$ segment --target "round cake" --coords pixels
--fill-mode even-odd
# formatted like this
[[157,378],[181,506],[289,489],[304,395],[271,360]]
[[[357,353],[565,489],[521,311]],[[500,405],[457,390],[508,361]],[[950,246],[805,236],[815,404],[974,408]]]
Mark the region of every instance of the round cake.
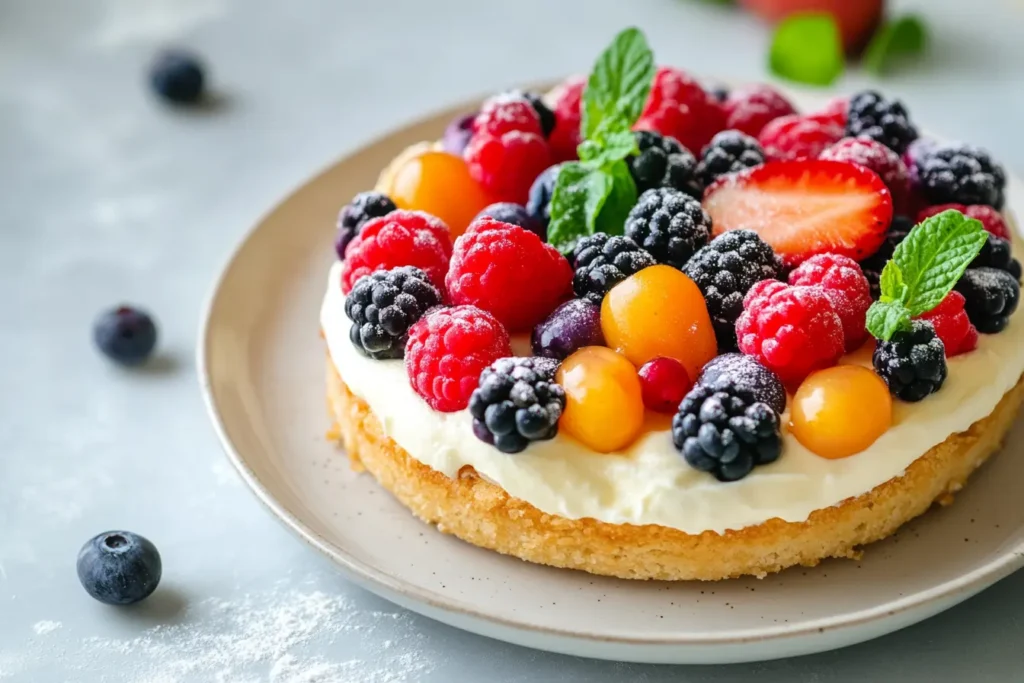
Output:
[[[975,469],[999,448],[1024,398],[1024,324],[1015,316],[1021,272],[1005,198],[1006,173],[986,152],[970,145],[934,142],[919,134],[902,104],[867,90],[800,114],[785,96],[765,86],[710,90],[679,69],[652,66],[641,34],[631,28],[600,57],[590,80],[570,79],[544,97],[518,90],[493,96],[475,114],[453,122],[440,141],[411,146],[384,169],[376,187],[343,207],[320,320],[328,351],[327,392],[334,438],[341,442],[354,468],[367,471],[419,518],[474,545],[542,564],[631,579],[714,580],[769,573],[834,557],[860,557],[861,546],[886,537],[936,502],[947,505]],[[621,50],[639,50],[639,68],[611,79]]]

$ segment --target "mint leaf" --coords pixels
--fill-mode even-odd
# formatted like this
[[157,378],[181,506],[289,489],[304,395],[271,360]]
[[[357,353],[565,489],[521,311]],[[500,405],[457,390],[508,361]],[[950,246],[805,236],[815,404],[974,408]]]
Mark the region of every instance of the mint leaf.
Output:
[[597,217],[612,190],[612,180],[602,171],[589,168],[579,163],[571,162],[562,165],[557,177],[550,204],[550,220],[548,228],[548,242],[559,248],[572,243],[580,237],[594,233]]
[[901,272],[907,291],[904,303],[912,316],[917,316],[937,306],[950,291],[983,247],[989,237],[979,220],[967,217],[955,210],[948,210],[927,219],[913,229],[894,251],[893,260]]
[[656,70],[652,53],[642,32],[636,28],[628,28],[618,34],[609,47],[604,50],[595,63],[583,95],[582,120],[581,130],[583,138],[592,139],[603,119],[616,114],[620,115],[627,128],[638,118],[646,102]]
[[844,66],[844,55],[839,31],[835,19],[829,13],[801,13],[789,16],[779,24],[774,35],[769,55],[769,68],[777,75],[793,81],[814,85],[829,85],[842,73]]
[[624,234],[624,223],[630,211],[637,201],[638,192],[628,166],[624,160],[619,160],[605,168],[603,175],[609,180],[609,192],[597,217],[596,224],[596,230],[611,235],[619,235]]
[[903,279],[903,275],[901,270],[895,261],[890,260],[886,263],[880,276],[881,301],[894,301],[905,304],[908,293],[908,289]]
[[876,338],[885,341],[889,341],[897,331],[910,329],[911,313],[900,301],[876,301],[868,309],[866,319],[866,329]]
[[908,15],[888,21],[875,32],[862,57],[862,64],[865,70],[880,75],[891,68],[900,58],[923,53],[927,44],[927,31],[924,23],[917,15]]
[[628,126],[616,127],[620,117],[614,115],[605,119],[599,127],[593,139],[586,140],[579,145],[578,152],[580,159],[594,168],[605,167],[638,152],[638,148],[635,136]]

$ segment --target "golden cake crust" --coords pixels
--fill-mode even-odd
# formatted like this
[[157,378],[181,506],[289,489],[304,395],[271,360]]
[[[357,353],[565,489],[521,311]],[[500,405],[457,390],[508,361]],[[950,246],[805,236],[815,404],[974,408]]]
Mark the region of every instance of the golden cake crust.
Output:
[[952,435],[916,460],[902,477],[896,477],[862,495],[812,513],[805,523],[786,522],[777,518],[738,531],[690,533],[658,525],[613,524],[590,519],[570,519],[543,512],[480,477],[468,465],[453,479],[417,461],[384,433],[366,403],[351,393],[328,357],[327,366],[327,392],[331,418],[336,422],[330,436],[344,445],[354,469],[368,471],[417,517],[469,543],[541,564],[630,579],[687,580],[717,580],[747,575],[761,577],[794,565],[813,566],[828,557],[860,557],[860,546],[889,536],[901,525],[926,511],[934,501],[948,505],[972,472],[999,448],[1024,398],[1024,377],[1002,399],[989,416],[973,424],[967,431]]

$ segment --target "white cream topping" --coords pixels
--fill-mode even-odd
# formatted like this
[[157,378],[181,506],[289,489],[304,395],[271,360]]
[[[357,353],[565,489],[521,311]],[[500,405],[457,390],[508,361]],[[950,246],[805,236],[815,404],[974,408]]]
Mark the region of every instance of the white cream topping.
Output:
[[[382,424],[384,433],[420,462],[450,477],[468,464],[488,480],[543,511],[569,518],[591,518],[610,523],[657,524],[692,533],[739,529],[776,518],[792,522],[805,521],[812,512],[866,492],[903,473],[908,466],[929,449],[988,415],[1024,371],[1024,316],[1014,315],[1007,329],[999,335],[981,335],[977,350],[948,360],[949,376],[941,390],[915,405],[894,401],[894,425],[865,451],[845,459],[829,460],[813,455],[783,426],[783,452],[778,462],[760,467],[739,482],[721,483],[708,474],[691,469],[673,446],[668,429],[647,432],[622,453],[598,454],[564,433],[547,442],[535,442],[521,454],[507,455],[473,437],[469,412],[436,413],[410,387],[402,360],[373,361],[360,354],[350,342],[340,283],[340,263],[331,269],[320,319],[332,360],[350,390],[365,401]],[[843,360],[870,366],[870,357],[863,351]],[[512,345],[519,353],[529,349],[520,339]]]

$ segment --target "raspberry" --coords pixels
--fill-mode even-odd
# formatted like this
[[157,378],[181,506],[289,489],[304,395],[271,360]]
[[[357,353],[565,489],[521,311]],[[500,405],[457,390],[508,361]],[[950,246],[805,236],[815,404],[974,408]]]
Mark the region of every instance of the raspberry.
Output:
[[831,122],[797,115],[789,115],[778,118],[767,124],[757,138],[769,160],[797,160],[807,158],[817,158],[823,150],[843,137],[843,129]]
[[483,370],[498,359],[512,355],[508,333],[498,320],[489,313],[473,306],[456,306],[435,309],[423,317],[410,329],[405,351],[405,366],[412,388],[435,410],[442,412],[454,412],[466,408]]
[[824,289],[842,323],[843,327],[846,351],[850,352],[858,348],[865,341],[867,334],[865,325],[866,313],[872,302],[869,284],[859,265],[851,258],[835,254],[821,254],[812,257],[791,272],[788,279],[790,284],[796,286],[818,286]]
[[909,195],[909,180],[908,171],[900,155],[881,143],[867,138],[845,138],[827,148],[818,157],[822,159],[853,163],[869,169],[879,175],[891,192],[895,209],[899,211],[904,207]]
[[575,76],[569,78],[556,88],[551,96],[556,122],[553,130],[549,137],[553,161],[559,162],[577,159],[577,148],[580,143],[581,100],[586,84],[586,78],[582,76]]
[[951,291],[937,307],[917,317],[930,322],[936,334],[943,341],[946,356],[951,357],[975,350],[978,340],[978,331],[970,321],[968,316],[964,309],[966,300],[962,294],[956,291]]
[[797,113],[793,105],[774,89],[763,84],[732,91],[723,103],[727,115],[726,128],[740,131],[750,136],[757,137],[766,124],[779,117]]
[[909,144],[919,136],[916,127],[910,122],[908,112],[899,100],[887,100],[877,92],[868,90],[856,93],[851,97],[847,112],[846,135],[850,137],[867,137],[883,144],[900,154],[904,152]]
[[511,130],[499,136],[490,135],[484,132],[473,136],[464,153],[470,174],[495,201],[507,201],[522,204],[526,203],[531,185],[537,176],[551,165],[551,150],[544,138],[538,133]]
[[736,328],[739,348],[743,352],[754,357],[779,377],[786,385],[795,386],[812,371],[834,365],[844,353],[844,341],[842,323],[825,291],[819,287],[790,286],[772,279],[757,283],[748,293],[744,301],[744,310],[737,321]]
[[510,132],[515,131],[543,136],[543,132],[541,120],[536,110],[527,98],[518,93],[505,93],[488,98],[483,104],[473,123],[473,135],[487,135],[498,137]]
[[844,97],[836,97],[829,100],[823,108],[818,111],[807,115],[807,118],[828,122],[839,126],[845,129],[848,118],[847,114],[849,106],[849,100]]
[[568,262],[553,246],[544,243],[533,233],[520,227],[487,218],[472,222],[465,234],[457,238],[446,282],[452,304],[471,304],[490,312],[512,331],[528,330],[543,319],[559,304],[571,295],[572,270]]
[[452,244],[447,226],[438,218],[419,211],[398,210],[364,223],[361,231],[347,246],[342,271],[342,288],[344,293],[348,294],[357,280],[378,270],[388,270],[401,266],[415,266],[423,270],[436,286],[442,288],[452,251]]
[[1010,240],[1010,232],[1004,217],[1000,212],[990,206],[984,205],[968,205],[952,203],[927,207],[918,212],[917,219],[918,224],[929,217],[947,210],[957,210],[969,217],[979,220],[988,232],[1004,240]]
[[911,324],[910,330],[896,332],[889,341],[879,340],[873,355],[873,366],[888,386],[892,395],[906,402],[916,402],[939,390],[946,379],[948,371],[943,343],[929,322],[915,319]]
[[634,130],[651,130],[676,139],[691,152],[701,150],[715,134],[726,127],[726,115],[724,106],[704,90],[698,82],[682,71],[668,67],[661,67],[657,71],[648,100],[640,117],[634,126]]

